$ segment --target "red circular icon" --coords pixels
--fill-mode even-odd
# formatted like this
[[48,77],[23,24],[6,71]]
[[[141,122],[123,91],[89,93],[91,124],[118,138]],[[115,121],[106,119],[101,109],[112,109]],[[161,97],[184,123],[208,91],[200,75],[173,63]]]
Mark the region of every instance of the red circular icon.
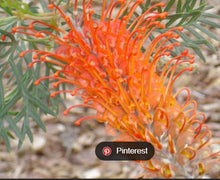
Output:
[[105,156],[109,156],[111,153],[111,148],[107,146],[108,147],[104,147],[102,150],[102,151]]

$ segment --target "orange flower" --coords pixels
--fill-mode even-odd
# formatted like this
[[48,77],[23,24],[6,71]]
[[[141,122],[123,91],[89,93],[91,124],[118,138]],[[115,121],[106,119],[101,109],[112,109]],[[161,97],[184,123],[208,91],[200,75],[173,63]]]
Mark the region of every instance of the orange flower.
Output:
[[[179,35],[175,31],[182,31],[183,27],[177,27],[169,30],[161,34],[155,32],[158,29],[163,29],[166,27],[158,20],[166,17],[168,13],[159,13],[153,10],[157,7],[162,7],[166,4],[160,3],[154,5],[141,15],[134,19],[133,15],[139,4],[143,3],[143,0],[132,1],[121,0],[115,2],[111,0],[106,10],[104,0],[102,6],[101,17],[98,19],[93,18],[92,1],[87,2],[83,1],[83,11],[81,16],[77,11],[77,0],[75,0],[73,19],[66,15],[56,6],[52,4],[48,6],[50,9],[56,8],[59,12],[67,24],[70,30],[65,30],[37,21],[32,22],[28,27],[16,27],[12,29],[12,33],[22,33],[39,38],[43,38],[49,36],[58,46],[55,51],[50,52],[39,50],[28,50],[20,54],[22,58],[27,52],[34,52],[33,57],[33,62],[29,65],[30,69],[35,63],[42,62],[48,62],[62,68],[50,77],[43,77],[36,81],[34,85],[38,85],[43,79],[55,79],[58,81],[53,84],[54,88],[63,83],[72,84],[75,89],[71,90],[62,90],[52,93],[50,97],[54,97],[59,93],[69,93],[73,96],[78,95],[83,99],[83,103],[68,108],[64,113],[66,116],[72,108],[80,106],[94,108],[97,112],[96,116],[90,116],[84,117],[74,122],[78,126],[84,119],[96,119],[102,122],[107,122],[108,129],[115,129],[121,133],[117,140],[133,139],[135,141],[148,141],[152,143],[156,150],[154,158],[146,162],[139,162],[147,171],[144,177],[164,177],[166,178],[178,176],[191,177],[198,177],[208,171],[210,165],[219,161],[219,152],[211,153],[209,140],[211,136],[208,126],[204,124],[205,118],[204,114],[197,111],[197,103],[190,99],[190,92],[186,87],[173,94],[172,89],[174,83],[181,74],[186,71],[192,71],[192,67],[187,66],[178,72],[176,70],[179,65],[184,64],[192,64],[194,57],[186,50],[174,57],[170,56],[172,49],[176,46],[180,46],[179,42],[168,44],[169,39],[178,39]],[[33,28],[36,22],[51,28],[59,33],[59,36],[46,31],[38,31]],[[185,103],[181,104],[177,102],[176,98],[183,91],[189,93]],[[158,64],[162,58],[169,59],[166,64],[162,69],[158,69]],[[155,38],[151,41],[149,41],[151,34],[154,34]],[[128,10],[126,15],[122,15]],[[190,108],[192,104],[194,107]]]

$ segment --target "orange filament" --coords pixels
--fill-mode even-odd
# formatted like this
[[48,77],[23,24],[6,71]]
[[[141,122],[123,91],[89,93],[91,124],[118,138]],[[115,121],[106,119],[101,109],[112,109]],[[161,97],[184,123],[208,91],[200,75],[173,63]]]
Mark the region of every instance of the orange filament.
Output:
[[143,168],[150,171],[158,171],[159,169],[154,166],[151,160],[149,160],[148,162],[147,160],[148,166],[145,165],[144,162],[141,161],[140,163]]
[[196,154],[196,150],[194,148],[187,146],[189,147],[184,148],[181,153],[182,154],[186,156],[189,160],[193,160],[191,159],[195,158]]
[[74,124],[78,126],[78,124],[79,126],[81,122],[87,119],[96,119],[106,121],[106,119],[102,117],[94,116],[87,116],[82,118],[81,118],[76,121],[75,122]]
[[58,91],[57,91],[53,93],[52,93],[49,95],[53,98],[57,95],[61,93],[69,93],[73,91],[67,90],[60,90]]
[[91,105],[83,104],[78,104],[73,106],[72,106],[67,109],[63,112],[63,115],[68,115],[69,111],[74,108],[79,107],[84,107],[95,108]]
[[198,164],[199,170],[199,175],[200,175],[204,174],[205,170],[205,168],[203,164],[204,163],[200,163]]
[[168,137],[169,148],[169,152],[172,154],[176,153],[175,152],[173,141],[171,138],[170,134]]
[[161,169],[161,173],[164,178],[168,178],[172,177],[172,174],[170,169],[170,165],[168,164],[164,165]]

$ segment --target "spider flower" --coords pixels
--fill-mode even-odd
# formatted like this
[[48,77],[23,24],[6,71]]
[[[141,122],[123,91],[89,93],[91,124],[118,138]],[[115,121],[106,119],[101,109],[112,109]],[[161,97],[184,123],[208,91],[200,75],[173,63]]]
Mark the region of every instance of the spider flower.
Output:
[[[174,94],[172,88],[174,83],[179,76],[186,71],[192,71],[192,67],[188,66],[194,62],[194,57],[186,50],[173,58],[170,51],[181,44],[176,39],[180,38],[177,32],[182,31],[183,27],[176,27],[168,30],[163,33],[158,33],[154,30],[161,30],[166,27],[159,21],[167,16],[166,12],[162,13],[156,12],[155,8],[166,6],[163,2],[153,5],[139,16],[134,18],[134,13],[143,0],[131,1],[122,0],[116,1],[111,0],[105,9],[107,1],[103,0],[100,18],[93,18],[92,0],[82,3],[83,8],[81,15],[77,10],[77,0],[75,0],[72,18],[64,14],[60,8],[55,5],[51,4],[47,8],[57,10],[68,26],[66,30],[38,21],[34,21],[27,27],[16,27],[12,29],[12,33],[21,33],[38,38],[50,37],[58,47],[53,51],[28,50],[19,54],[22,58],[26,53],[33,52],[33,62],[29,65],[30,69],[35,63],[42,62],[50,63],[61,68],[54,74],[48,77],[43,77],[36,81],[35,85],[46,79],[53,79],[58,80],[52,85],[56,87],[63,83],[72,84],[73,90],[60,90],[52,93],[51,98],[60,93],[69,93],[73,96],[78,95],[82,98],[83,103],[68,108],[63,115],[67,115],[72,108],[83,106],[95,109],[97,113],[95,116],[87,116],[75,121],[76,126],[86,119],[96,119],[101,122],[105,122],[109,133],[116,136],[116,132],[120,133],[116,140],[148,141],[154,145],[156,152],[151,160],[138,162],[147,170],[142,176],[147,177],[199,177],[210,171],[213,164],[215,168],[219,168],[219,152],[212,152],[212,146],[216,142],[210,142],[211,132],[205,123],[205,115],[197,110],[197,103],[190,98],[190,92],[185,86]],[[38,31],[33,27],[37,23],[55,30],[56,34],[44,30]],[[177,100],[177,96],[184,91],[188,94],[185,102],[181,105]],[[168,59],[162,68],[158,66],[163,59]],[[178,67],[185,64],[184,68],[178,71]],[[152,33],[155,38],[150,41]]]

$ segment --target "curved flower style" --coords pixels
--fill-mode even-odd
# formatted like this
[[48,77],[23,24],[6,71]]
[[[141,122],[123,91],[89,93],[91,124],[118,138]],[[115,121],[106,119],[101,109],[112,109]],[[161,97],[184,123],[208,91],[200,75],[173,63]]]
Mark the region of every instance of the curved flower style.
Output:
[[[84,100],[82,104],[75,105],[67,109],[64,113],[66,115],[73,108],[80,106],[94,108],[97,112],[96,116],[90,116],[84,117],[74,122],[78,126],[84,119],[96,119],[107,124],[107,129],[116,129],[120,134],[116,140],[148,141],[152,143],[156,150],[155,156],[151,160],[138,162],[147,170],[143,176],[146,177],[198,177],[209,172],[212,164],[216,163],[214,168],[219,168],[219,152],[212,153],[211,146],[214,142],[210,144],[211,133],[205,123],[205,115],[197,111],[197,103],[190,99],[190,91],[185,87],[173,94],[172,87],[177,78],[185,71],[192,71],[192,67],[187,66],[177,72],[177,67],[182,64],[192,64],[194,61],[192,55],[188,54],[187,50],[174,57],[170,56],[170,51],[176,46],[180,46],[179,42],[169,44],[167,40],[174,39],[178,39],[179,35],[175,31],[182,31],[182,27],[173,28],[161,34],[157,34],[155,30],[165,28],[158,19],[162,19],[166,17],[168,13],[160,13],[153,11],[157,7],[162,7],[166,4],[160,3],[154,5],[141,15],[135,19],[133,15],[139,4],[143,3],[143,0],[131,1],[121,0],[115,1],[111,0],[106,10],[105,8],[106,4],[104,0],[102,7],[101,16],[98,20],[93,17],[92,0],[88,2],[83,1],[82,16],[77,13],[77,0],[75,0],[73,19],[67,16],[56,6],[52,4],[48,6],[50,9],[56,8],[68,25],[69,30],[65,30],[37,21],[32,22],[28,27],[16,27],[12,29],[12,33],[24,33],[37,38],[42,38],[49,36],[58,46],[55,51],[49,52],[41,50],[28,50],[20,54],[20,58],[29,52],[34,52],[33,61],[29,66],[31,68],[35,63],[42,62],[47,62],[61,67],[54,75],[47,77],[43,77],[36,81],[34,85],[38,85],[43,79],[56,79],[57,81],[52,85],[55,87],[62,83],[72,84],[74,90],[62,90],[52,93],[50,97],[54,97],[59,93],[69,93],[73,96],[78,95]],[[53,34],[47,31],[38,31],[33,28],[37,22],[56,31],[59,35]],[[176,98],[182,91],[186,91],[188,95],[184,104],[179,104]],[[161,59],[166,57],[168,60],[163,68],[158,68],[158,64]],[[152,41],[148,41],[152,33],[156,36]],[[133,18],[132,24],[129,22]]]

